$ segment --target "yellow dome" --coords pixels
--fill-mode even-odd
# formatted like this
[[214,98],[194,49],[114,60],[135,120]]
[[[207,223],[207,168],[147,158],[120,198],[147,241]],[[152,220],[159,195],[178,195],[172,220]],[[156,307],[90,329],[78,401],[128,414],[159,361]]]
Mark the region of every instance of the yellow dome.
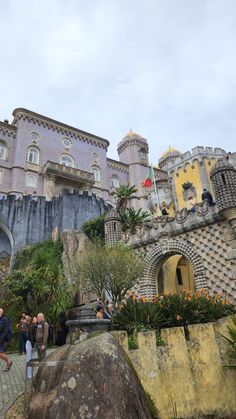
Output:
[[125,138],[129,137],[132,138],[136,137],[134,138],[139,138],[143,139],[145,138],[140,135],[134,132],[130,129],[130,130],[125,137]]
[[166,151],[162,153],[161,158],[162,159],[168,156],[169,155],[173,154],[180,155],[181,153],[176,149],[170,146],[169,147],[167,151],[166,149]]

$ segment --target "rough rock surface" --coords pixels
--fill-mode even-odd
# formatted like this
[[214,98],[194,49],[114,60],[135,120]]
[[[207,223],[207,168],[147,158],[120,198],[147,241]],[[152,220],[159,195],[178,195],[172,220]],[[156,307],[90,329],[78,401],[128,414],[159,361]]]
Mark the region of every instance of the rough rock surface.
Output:
[[41,366],[38,371],[35,383],[35,395],[32,400],[30,406],[29,419],[90,419],[150,419],[154,417],[149,411],[148,401],[143,389],[125,353],[115,338],[107,332],[91,338],[74,346],[66,345],[48,356],[47,360],[67,360],[63,365],[51,366]]
[[75,230],[66,230],[61,233],[61,239],[63,243],[63,249],[64,249],[62,257],[63,266],[65,275],[69,282],[71,283],[75,282],[78,277],[79,265],[83,259],[87,249],[89,241],[88,237],[86,235]]

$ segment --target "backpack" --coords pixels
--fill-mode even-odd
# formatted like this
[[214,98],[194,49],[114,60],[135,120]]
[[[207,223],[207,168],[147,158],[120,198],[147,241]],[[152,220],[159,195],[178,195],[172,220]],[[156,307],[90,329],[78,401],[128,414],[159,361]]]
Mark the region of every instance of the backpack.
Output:
[[7,317],[6,318],[8,326],[7,333],[5,337],[5,341],[8,342],[12,339],[13,333],[11,320]]

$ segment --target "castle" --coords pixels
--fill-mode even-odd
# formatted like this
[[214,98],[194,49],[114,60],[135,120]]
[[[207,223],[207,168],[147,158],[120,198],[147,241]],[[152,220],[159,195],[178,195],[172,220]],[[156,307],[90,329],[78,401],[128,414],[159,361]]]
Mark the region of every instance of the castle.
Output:
[[[196,147],[191,151],[182,153],[171,147],[163,153],[153,170],[156,188],[145,188],[141,185],[147,174],[149,166],[149,148],[147,140],[131,131],[118,144],[119,161],[107,157],[109,142],[105,139],[80,130],[25,109],[18,108],[13,113],[14,118],[11,124],[6,120],[0,123],[0,252],[1,259],[10,254],[13,259],[15,253],[25,245],[48,239],[56,228],[60,232],[67,229],[79,230],[84,222],[106,212],[115,205],[113,193],[118,186],[126,184],[135,185],[137,189],[136,197],[129,204],[135,208],[150,209],[153,219],[137,228],[135,234],[128,232],[122,233],[117,215],[114,210],[109,213],[106,223],[106,240],[108,244],[121,240],[145,255],[147,264],[145,276],[137,287],[137,292],[147,295],[158,293],[208,288],[213,292],[220,292],[232,299],[236,299],[236,239],[235,235],[236,183],[236,153],[227,153],[222,148]],[[202,202],[202,193],[204,188],[211,192],[217,205],[210,207],[206,202]],[[169,216],[161,216],[161,210],[164,205]],[[191,212],[193,199],[195,204],[195,212]]]

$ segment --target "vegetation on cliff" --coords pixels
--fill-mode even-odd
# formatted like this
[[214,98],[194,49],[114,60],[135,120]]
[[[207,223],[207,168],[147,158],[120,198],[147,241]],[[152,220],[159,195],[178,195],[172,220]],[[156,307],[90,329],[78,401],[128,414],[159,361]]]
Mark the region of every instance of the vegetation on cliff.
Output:
[[17,253],[13,272],[7,278],[5,284],[5,293],[6,297],[5,306],[8,313],[12,313],[14,316],[24,311],[34,315],[38,312],[42,312],[54,323],[60,313],[69,307],[71,300],[72,290],[63,274],[63,268],[61,258],[63,250],[63,244],[59,241],[54,242],[50,241],[46,241],[32,246],[28,246]]

